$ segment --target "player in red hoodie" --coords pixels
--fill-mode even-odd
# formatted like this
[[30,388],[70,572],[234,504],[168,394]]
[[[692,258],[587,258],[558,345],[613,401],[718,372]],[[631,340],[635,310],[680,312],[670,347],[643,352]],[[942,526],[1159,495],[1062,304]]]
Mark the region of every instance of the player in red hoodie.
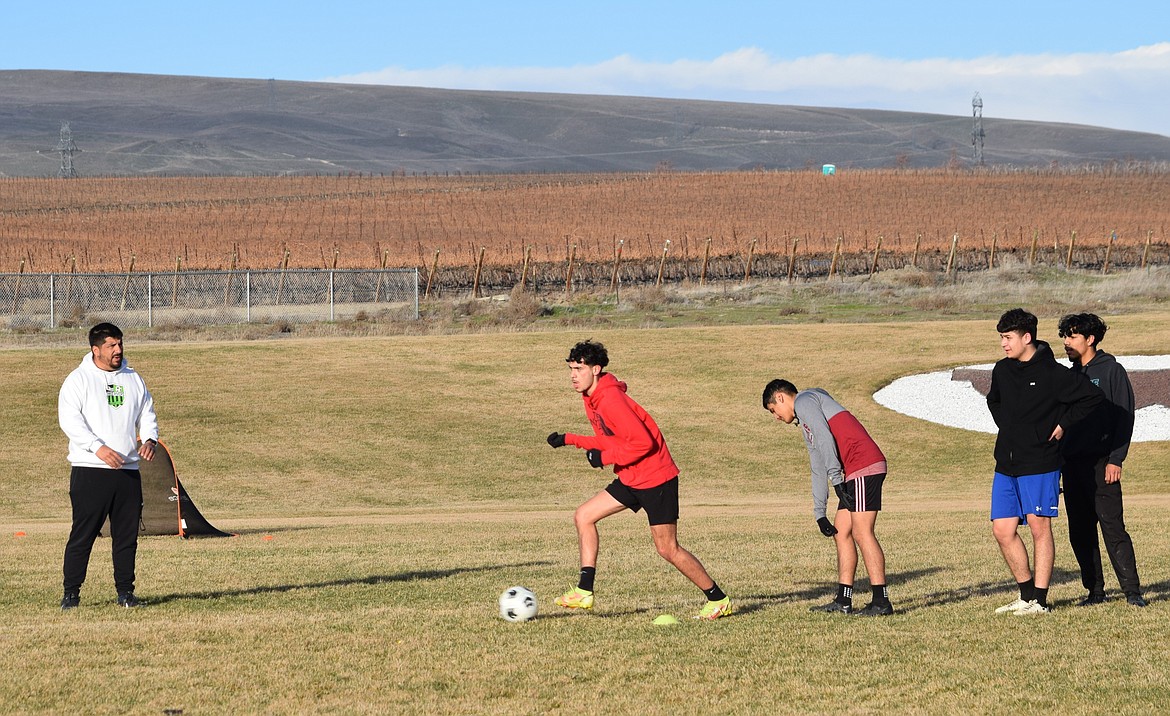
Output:
[[591,609],[599,544],[598,521],[623,511],[645,509],[656,551],[705,593],[707,602],[695,618],[713,620],[731,613],[734,607],[696,557],[677,542],[677,524],[679,512],[678,487],[678,469],[653,418],[626,393],[626,384],[603,370],[608,364],[607,351],[601,343],[586,341],[574,345],[567,359],[573,389],[582,395],[586,414],[594,430],[593,436],[553,433],[546,438],[550,446],[558,448],[568,444],[585,450],[590,465],[597,468],[612,464],[617,479],[577,508],[574,518],[579,540],[581,570],[578,585],[556,599],[557,605],[572,609]]

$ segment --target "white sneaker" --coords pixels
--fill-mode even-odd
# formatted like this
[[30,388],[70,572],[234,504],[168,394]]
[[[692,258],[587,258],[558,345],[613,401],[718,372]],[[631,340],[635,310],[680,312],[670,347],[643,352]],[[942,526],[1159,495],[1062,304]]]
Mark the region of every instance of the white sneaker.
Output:
[[1031,603],[1017,597],[1017,599],[1010,603],[995,609],[995,614],[1014,613],[1023,608],[1027,607]]
[[1014,614],[1018,616],[1022,615],[1045,614],[1050,613],[1049,607],[1040,604],[1035,600],[1033,600],[1028,602],[1022,607],[1016,610]]

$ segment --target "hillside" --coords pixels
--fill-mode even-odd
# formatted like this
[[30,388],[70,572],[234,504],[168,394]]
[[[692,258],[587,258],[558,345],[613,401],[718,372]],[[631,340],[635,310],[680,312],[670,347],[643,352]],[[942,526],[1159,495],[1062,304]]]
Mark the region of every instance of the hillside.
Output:
[[[73,162],[79,175],[212,175],[358,173],[600,172],[645,171],[667,166],[687,171],[806,167],[832,162],[843,168],[939,167],[955,160],[971,163],[971,117],[892,112],[627,97],[452,90],[259,80],[26,70],[0,71],[0,176],[56,176],[61,162],[57,148],[61,122],[69,122],[77,149]],[[1041,166],[1120,161],[1170,162],[1170,137],[1077,125],[984,118],[986,162],[995,165]]]

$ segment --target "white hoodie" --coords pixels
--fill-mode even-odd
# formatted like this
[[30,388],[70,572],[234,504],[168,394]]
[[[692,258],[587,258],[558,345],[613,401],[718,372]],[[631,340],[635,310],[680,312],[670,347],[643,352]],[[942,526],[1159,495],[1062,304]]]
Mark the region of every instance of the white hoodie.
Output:
[[68,461],[74,466],[110,469],[95,453],[104,444],[121,455],[125,461],[123,469],[138,469],[137,438],[158,440],[158,428],[151,395],[140,375],[123,361],[121,368],[115,371],[104,371],[95,365],[91,352],[86,355],[79,366],[65,379],[59,394],[58,409],[60,427],[69,439]]

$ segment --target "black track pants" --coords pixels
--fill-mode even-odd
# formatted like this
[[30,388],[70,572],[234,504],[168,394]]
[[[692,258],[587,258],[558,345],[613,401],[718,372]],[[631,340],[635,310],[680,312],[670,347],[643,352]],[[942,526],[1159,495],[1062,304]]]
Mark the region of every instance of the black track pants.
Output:
[[1141,590],[1133,544],[1124,524],[1121,482],[1107,484],[1104,479],[1107,457],[1096,460],[1069,460],[1062,469],[1065,503],[1068,516],[1070,543],[1080,567],[1083,585],[1091,593],[1104,595],[1104,582],[1098,528],[1122,591],[1127,594],[1139,594]]
[[73,519],[71,533],[64,552],[63,582],[64,592],[79,591],[85,580],[92,547],[108,515],[110,521],[114,583],[118,594],[134,591],[135,563],[142,508],[142,488],[138,470],[117,470],[74,466],[70,476],[70,495]]

